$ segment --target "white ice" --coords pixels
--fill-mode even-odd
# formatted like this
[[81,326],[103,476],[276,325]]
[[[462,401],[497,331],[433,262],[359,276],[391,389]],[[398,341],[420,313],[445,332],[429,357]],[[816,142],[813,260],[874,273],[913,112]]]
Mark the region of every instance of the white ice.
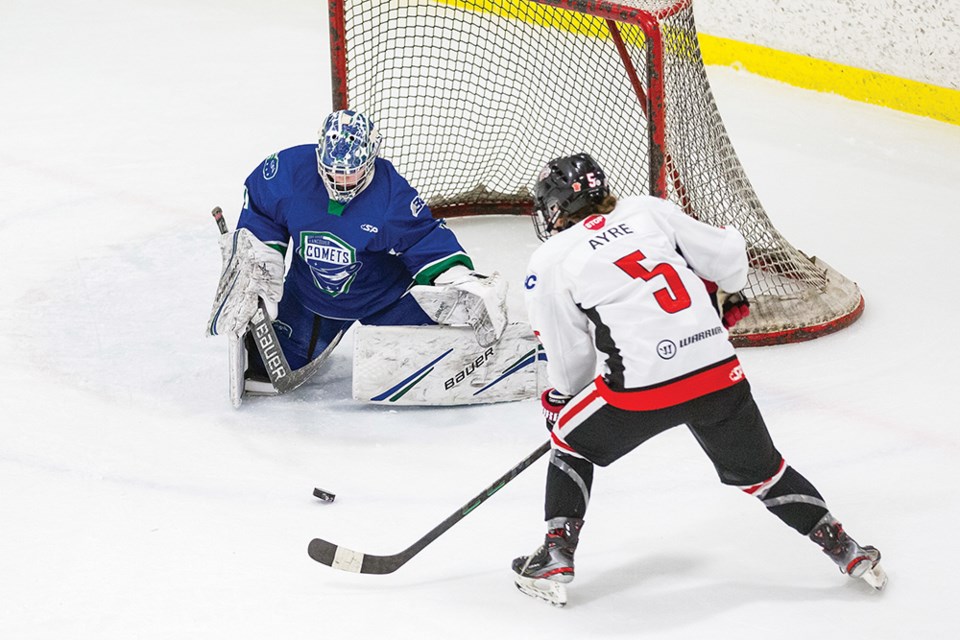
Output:
[[[960,233],[960,128],[719,68],[709,70],[720,108],[748,173],[776,225],[794,244],[859,282],[867,300],[863,318],[843,332],[808,343],[740,352],[775,441],[790,463],[814,481],[854,537],[881,548],[891,584],[882,594],[842,576],[812,544],[766,513],[758,502],[718,483],[711,465],[684,429],[668,432],[608,469],[598,470],[568,607],[560,611],[516,593],[508,567],[513,556],[533,550],[542,537],[542,460],[393,575],[371,576],[340,573],[308,559],[305,546],[316,535],[369,553],[394,554],[424,534],[546,439],[536,402],[443,409],[394,409],[350,400],[350,343],[343,344],[324,374],[292,396],[249,402],[235,412],[226,399],[226,344],[201,337],[220,268],[210,207],[221,204],[235,223],[244,176],[269,152],[310,140],[331,103],[325,2],[312,1],[109,0],[93,3],[3,0],[0,14],[0,639],[492,638],[948,638],[956,633],[958,494],[958,340],[954,325],[960,309],[952,266]],[[500,218],[453,222],[478,265],[518,279],[535,240],[525,220]],[[310,495],[315,485],[338,494],[332,505]]]

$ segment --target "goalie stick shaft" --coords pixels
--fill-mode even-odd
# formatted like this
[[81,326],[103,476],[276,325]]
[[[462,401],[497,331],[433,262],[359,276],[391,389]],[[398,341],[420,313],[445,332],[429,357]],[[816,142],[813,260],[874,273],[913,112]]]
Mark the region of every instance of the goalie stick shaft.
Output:
[[314,539],[309,543],[308,552],[311,558],[320,563],[344,571],[368,574],[387,574],[395,571],[492,496],[547,452],[550,448],[550,441],[546,441],[519,463],[405,550],[393,555],[382,556],[366,554],[348,549],[319,538]]

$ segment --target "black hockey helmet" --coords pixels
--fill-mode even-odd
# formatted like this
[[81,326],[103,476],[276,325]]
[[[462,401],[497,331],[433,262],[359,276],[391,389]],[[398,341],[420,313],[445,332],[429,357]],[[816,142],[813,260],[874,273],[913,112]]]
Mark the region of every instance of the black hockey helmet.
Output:
[[601,203],[610,193],[604,171],[588,153],[579,153],[574,155],[554,159],[547,163],[538,176],[538,181],[534,188],[534,224],[537,235],[541,240],[545,240],[563,228],[557,226],[559,219],[565,217],[575,217],[592,205]]

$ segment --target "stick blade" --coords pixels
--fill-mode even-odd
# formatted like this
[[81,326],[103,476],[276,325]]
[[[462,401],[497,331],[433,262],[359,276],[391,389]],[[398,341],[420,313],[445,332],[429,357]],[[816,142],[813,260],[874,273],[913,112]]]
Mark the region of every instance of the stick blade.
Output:
[[[343,562],[338,562],[338,555],[342,555],[339,546],[322,539],[312,539],[308,546],[308,555],[316,561],[322,564],[343,570],[359,572],[359,567],[362,563],[362,554],[357,554],[361,557],[356,569],[350,569],[348,563],[345,567]],[[358,555],[354,552],[344,549],[349,554]]]
[[320,563],[342,571],[367,574],[386,574],[394,572],[408,559],[402,554],[395,556],[382,556],[368,555],[339,546],[322,539],[312,539],[308,546],[308,555],[314,560]]

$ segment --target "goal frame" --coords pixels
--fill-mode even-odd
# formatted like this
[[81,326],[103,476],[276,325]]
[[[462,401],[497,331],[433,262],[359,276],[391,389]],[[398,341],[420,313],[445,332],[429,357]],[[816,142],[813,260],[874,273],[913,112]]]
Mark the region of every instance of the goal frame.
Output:
[[[666,117],[668,106],[665,88],[664,35],[661,26],[663,20],[693,8],[693,0],[678,0],[654,11],[612,2],[593,0],[526,0],[546,7],[589,15],[604,21],[635,96],[645,117],[647,145],[648,194],[672,200],[693,217],[699,218],[687,195],[687,185],[670,157]],[[850,285],[858,299],[838,316],[825,321],[792,326],[791,322],[770,330],[756,331],[735,327],[730,336],[736,346],[757,346],[805,341],[840,330],[856,321],[864,311],[864,300],[857,287],[822,261],[799,253],[818,271],[822,271],[825,282],[839,282],[850,292]],[[348,71],[348,35],[346,31],[345,4],[350,0],[328,0],[331,62],[332,104],[334,110],[351,108]],[[447,202],[429,203],[436,218],[489,215],[531,215],[533,204],[531,197],[512,197],[507,201],[479,203],[463,202]],[[620,25],[629,25],[642,31],[644,36],[641,69],[636,67],[622,38]],[[777,273],[776,266],[771,267],[766,255],[759,251],[751,257],[751,265],[755,270]],[[669,198],[671,189],[676,198]]]

